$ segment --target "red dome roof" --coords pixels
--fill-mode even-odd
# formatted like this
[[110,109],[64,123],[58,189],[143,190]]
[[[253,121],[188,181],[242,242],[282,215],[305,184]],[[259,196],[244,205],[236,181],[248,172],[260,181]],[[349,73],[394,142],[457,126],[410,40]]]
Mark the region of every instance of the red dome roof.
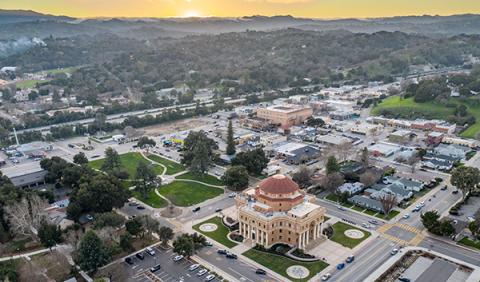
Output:
[[284,175],[278,174],[265,179],[259,185],[259,189],[265,193],[274,194],[287,194],[292,193],[299,190],[299,186],[292,180]]

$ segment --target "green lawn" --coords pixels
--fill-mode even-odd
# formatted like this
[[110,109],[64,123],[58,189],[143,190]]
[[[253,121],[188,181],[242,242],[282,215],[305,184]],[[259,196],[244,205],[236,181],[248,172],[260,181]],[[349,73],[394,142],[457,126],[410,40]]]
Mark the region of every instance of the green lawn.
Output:
[[147,157],[152,160],[158,163],[160,163],[166,166],[167,168],[166,174],[168,175],[172,175],[180,172],[185,170],[185,167],[182,165],[173,161],[166,159],[157,155],[151,154],[150,153]]
[[469,237],[465,237],[458,242],[459,244],[475,248],[480,250],[480,242],[479,240],[475,241],[468,238]]
[[171,201],[174,205],[183,207],[195,205],[222,194],[224,189],[219,188],[211,187],[200,184],[199,183],[175,181],[171,183],[160,187],[159,190],[160,193]]
[[153,189],[147,194],[147,198],[144,198],[142,194],[139,192],[135,190],[132,191],[134,197],[138,200],[154,208],[162,208],[167,206],[168,204],[166,200],[160,197],[156,194],[154,189]]
[[373,216],[378,213],[376,212],[378,211],[372,211],[374,210],[365,209],[367,210],[363,211],[363,213]]
[[[264,252],[259,251],[254,249],[250,249],[242,254],[271,270],[293,281],[298,281],[300,282],[307,281],[320,272],[328,266],[328,264],[322,261],[312,262],[304,262],[298,261],[282,256]],[[309,276],[303,279],[295,279],[288,276],[285,269],[293,265],[298,265],[306,267],[310,272]]]
[[[121,154],[120,157],[122,167],[125,168],[128,172],[130,177],[128,178],[132,179],[135,177],[136,173],[137,164],[141,161],[145,161],[148,162],[148,160],[145,160],[140,153],[134,152],[128,152],[130,153]],[[95,169],[101,169],[101,167],[104,161],[104,159],[100,159],[98,160],[90,161],[89,163],[90,167],[91,167]],[[154,169],[157,174],[161,174],[163,172],[163,168],[162,167],[158,165],[154,165]]]
[[385,218],[383,213],[379,213],[375,215],[375,217],[387,220],[390,220],[391,219],[400,213],[399,211],[393,210],[392,210],[386,218]]
[[362,212],[366,209],[365,208],[357,206],[353,206],[352,209],[356,211]]
[[[383,100],[382,102],[372,109],[371,114],[374,115],[381,115],[382,110],[390,110],[402,118],[410,119],[421,118],[421,117],[429,119],[441,119],[446,120],[448,116],[454,114],[454,107],[448,107],[439,103],[433,102],[417,103],[411,98],[404,99],[399,96],[392,96]],[[480,105],[475,101],[473,102],[468,100],[464,102],[454,98],[450,98],[448,102],[453,105],[463,103],[468,109],[468,113],[475,117],[477,122],[469,127],[461,133],[461,137],[471,138],[475,138],[476,134],[480,131]]]
[[[234,247],[238,244],[228,239],[227,236],[229,232],[229,229],[222,223],[222,219],[219,217],[214,217],[212,218],[200,223],[193,226],[193,229],[212,239],[221,244],[229,248],[233,248]],[[211,232],[204,232],[199,229],[200,226],[206,223],[211,223],[216,224],[218,228],[215,231]]]
[[213,176],[208,174],[204,174],[203,176],[199,176],[192,173],[192,172],[188,172],[186,173],[176,177],[178,179],[187,179],[199,181],[204,183],[213,185],[222,186],[223,184],[223,182],[219,179]]
[[344,234],[345,231],[349,229],[355,229],[359,230],[361,229],[359,229],[351,225],[342,222],[338,222],[332,225],[333,229],[333,234],[331,238],[329,239],[331,240],[349,248],[353,248],[369,237],[371,234],[370,232],[363,230],[360,231],[362,231],[365,235],[364,237],[359,239],[355,239],[348,237]]

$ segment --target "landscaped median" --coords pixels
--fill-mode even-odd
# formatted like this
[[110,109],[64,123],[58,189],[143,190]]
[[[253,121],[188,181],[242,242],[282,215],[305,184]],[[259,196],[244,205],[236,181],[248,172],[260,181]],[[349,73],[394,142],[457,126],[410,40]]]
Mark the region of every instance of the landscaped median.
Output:
[[[283,256],[274,254],[269,252],[265,252],[254,249],[251,249],[243,253],[243,255],[252,260],[277,273],[293,281],[298,281],[300,282],[307,281],[320,272],[328,266],[328,264],[322,261],[308,262],[299,261]],[[297,269],[304,269],[308,270],[308,273],[302,272],[305,276],[304,278],[296,279],[289,275],[287,271],[290,267],[294,268],[297,267]]]
[[230,231],[223,223],[221,217],[213,217],[209,219],[193,226],[193,229],[208,237],[225,246],[229,248],[233,248],[238,244],[230,240],[227,236]]
[[347,208],[366,214],[370,216],[374,216],[381,219],[388,220],[392,219],[393,218],[400,213],[399,211],[395,210],[390,211],[390,212],[386,218],[384,214],[379,212],[362,207],[349,203],[341,202],[339,201],[339,197],[333,194],[330,194],[326,196],[325,195],[324,199],[330,201]]
[[340,244],[345,247],[351,248],[352,249],[369,237],[371,233],[367,231],[358,229],[354,226],[341,222],[337,222],[331,226],[333,229],[333,235],[329,239]]

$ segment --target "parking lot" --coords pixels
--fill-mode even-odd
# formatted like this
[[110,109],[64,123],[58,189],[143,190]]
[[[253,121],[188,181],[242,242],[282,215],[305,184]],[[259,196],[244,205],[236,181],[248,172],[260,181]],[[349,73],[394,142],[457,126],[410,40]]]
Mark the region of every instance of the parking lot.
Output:
[[[152,256],[144,252],[144,259],[142,260],[138,258],[133,253],[130,257],[134,260],[132,265],[125,263],[124,261],[119,263],[125,268],[126,268],[129,274],[128,281],[155,281],[155,280],[167,282],[180,281],[204,281],[206,277],[210,274],[210,271],[200,276],[196,275],[204,266],[200,266],[196,269],[190,272],[189,267],[196,263],[185,258],[177,262],[173,261],[174,254],[172,249],[164,249],[158,246],[153,248],[156,254]],[[162,267],[157,271],[153,273],[149,269],[158,264]],[[213,281],[219,281],[216,277]]]

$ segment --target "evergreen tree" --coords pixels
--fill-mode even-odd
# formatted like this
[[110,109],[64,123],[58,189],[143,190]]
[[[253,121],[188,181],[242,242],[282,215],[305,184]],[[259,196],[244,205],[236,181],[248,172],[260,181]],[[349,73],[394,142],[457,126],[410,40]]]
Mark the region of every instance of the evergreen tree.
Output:
[[230,120],[228,124],[227,139],[227,143],[226,154],[229,155],[234,155],[236,151],[234,140],[234,134],[232,125],[232,121]]
[[78,251],[77,262],[82,269],[87,271],[91,270],[95,271],[96,270],[107,263],[109,259],[108,251],[101,240],[92,230],[86,232],[81,241]]
[[139,191],[144,199],[148,198],[148,194],[154,187],[156,179],[156,174],[151,164],[148,164],[145,160],[144,162],[143,160],[138,163],[136,171],[136,180],[137,184],[136,186],[136,190]]
[[334,156],[330,156],[327,161],[326,166],[326,174],[329,175],[340,171],[340,166],[337,161],[337,160]]
[[121,164],[120,158],[117,151],[110,147],[108,147],[105,151],[105,158],[101,168],[104,171],[112,171],[116,169],[120,168]]

